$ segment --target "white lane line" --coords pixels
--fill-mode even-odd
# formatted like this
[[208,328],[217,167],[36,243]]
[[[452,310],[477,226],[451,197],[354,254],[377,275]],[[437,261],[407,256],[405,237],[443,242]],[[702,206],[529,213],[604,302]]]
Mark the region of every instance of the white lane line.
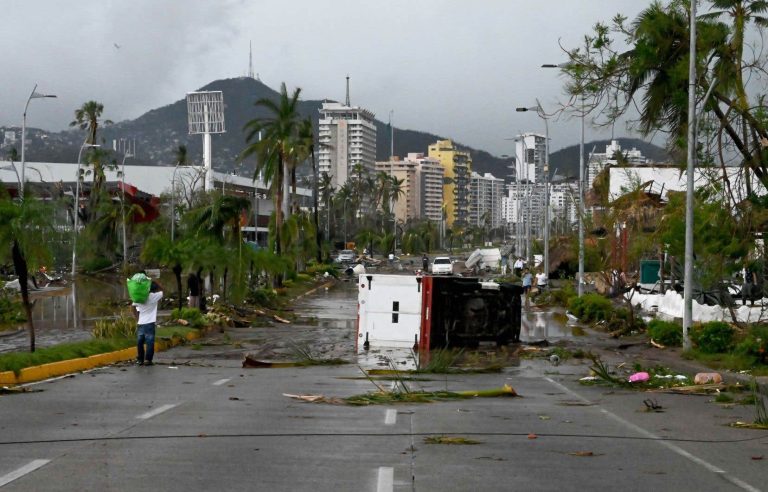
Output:
[[13,481],[21,477],[34,471],[50,462],[50,460],[42,459],[37,459],[39,460],[34,460],[18,469],[0,477],[0,487],[4,486]]
[[171,409],[179,405],[178,403],[174,404],[166,404],[140,415],[136,417],[137,419],[146,420]]
[[667,448],[675,453],[704,468],[711,472],[719,475],[727,481],[748,492],[760,492],[760,489],[756,488],[745,482],[735,477],[728,475],[726,471],[694,455],[674,444],[668,441],[663,440],[658,436],[595,404],[574,391],[546,376],[544,379],[583,402],[592,404],[599,408],[600,412],[625,426],[646,437],[654,440],[659,444]]
[[379,467],[378,470],[377,488],[377,492],[392,492],[394,484],[394,471],[392,467]]
[[388,409],[386,410],[385,421],[385,425],[393,425],[396,423],[397,415],[397,410],[393,409]]
[[230,381],[231,381],[231,378],[225,378],[216,381],[213,383],[211,383],[215,386],[220,386],[225,384]]

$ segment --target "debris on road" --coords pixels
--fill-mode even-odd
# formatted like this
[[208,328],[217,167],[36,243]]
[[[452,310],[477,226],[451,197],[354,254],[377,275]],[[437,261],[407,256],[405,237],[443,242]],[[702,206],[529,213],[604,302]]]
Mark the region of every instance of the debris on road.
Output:
[[722,376],[718,373],[715,372],[711,373],[697,373],[694,378],[694,384],[698,385],[711,384],[717,384],[722,383]]
[[581,457],[590,457],[599,456],[594,453],[595,452],[589,451],[577,451],[573,452],[569,452],[568,454],[572,456]]
[[631,383],[641,382],[645,382],[649,380],[651,376],[646,372],[642,371],[633,374],[629,376],[628,381]]
[[456,445],[473,445],[482,444],[482,442],[475,440],[462,437],[446,436],[428,436],[423,439],[425,444],[433,444]]
[[364,406],[382,404],[411,403],[429,403],[440,401],[466,399],[481,397],[491,398],[496,397],[514,397],[519,396],[509,385],[505,385],[501,388],[488,390],[451,392],[447,391],[420,392],[404,390],[388,391],[377,385],[379,391],[344,398],[332,397],[327,397],[323,395],[297,395],[284,393],[283,396],[308,402],[315,403],[344,404],[355,406]]
[[647,413],[648,412],[663,412],[663,407],[655,400],[651,399],[650,399],[643,400],[644,405],[645,403]]

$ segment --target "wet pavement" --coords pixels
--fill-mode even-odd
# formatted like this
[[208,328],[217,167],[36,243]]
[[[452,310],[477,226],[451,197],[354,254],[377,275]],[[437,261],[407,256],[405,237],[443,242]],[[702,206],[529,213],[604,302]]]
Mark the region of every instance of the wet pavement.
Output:
[[[195,344],[177,348],[158,357],[171,358],[174,363],[193,362],[200,357],[202,348],[208,360],[213,359],[224,365],[239,365],[246,354],[253,359],[268,362],[301,360],[304,356],[298,352],[307,352],[317,359],[342,359],[365,368],[388,368],[392,364],[400,369],[414,369],[416,365],[413,352],[409,349],[399,349],[384,348],[358,354],[356,344],[357,291],[355,282],[350,280],[340,281],[328,288],[322,288],[296,302],[291,308],[297,320],[290,324],[268,322],[266,326],[253,326],[245,328],[226,328],[223,334],[218,332],[211,334]],[[539,342],[546,340],[553,343],[574,338],[574,333],[583,334],[582,328],[569,322],[562,308],[524,308],[521,330],[521,340],[525,343]],[[482,351],[496,351],[495,343],[481,344]]]

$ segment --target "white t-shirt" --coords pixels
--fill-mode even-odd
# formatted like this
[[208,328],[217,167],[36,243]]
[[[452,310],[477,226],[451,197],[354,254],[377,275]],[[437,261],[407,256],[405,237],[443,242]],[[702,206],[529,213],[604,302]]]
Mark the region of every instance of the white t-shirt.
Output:
[[545,273],[541,272],[536,275],[536,281],[538,286],[546,286],[547,284],[547,277]]
[[156,322],[158,303],[163,297],[163,291],[150,293],[145,303],[133,303],[134,308],[135,307],[139,314],[138,324],[146,324]]
[[514,268],[518,269],[522,269],[524,265],[523,261],[521,259],[517,259],[514,264]]

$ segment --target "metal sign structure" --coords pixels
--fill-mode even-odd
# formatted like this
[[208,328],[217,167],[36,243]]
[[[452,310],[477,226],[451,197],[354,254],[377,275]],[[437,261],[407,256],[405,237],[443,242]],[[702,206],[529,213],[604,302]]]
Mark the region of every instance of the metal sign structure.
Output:
[[225,133],[224,106],[223,93],[219,91],[207,91],[203,92],[192,92],[187,94],[187,101],[189,134],[203,134],[203,159],[206,172],[205,190],[210,192],[213,188],[213,176],[211,146],[211,133]]

